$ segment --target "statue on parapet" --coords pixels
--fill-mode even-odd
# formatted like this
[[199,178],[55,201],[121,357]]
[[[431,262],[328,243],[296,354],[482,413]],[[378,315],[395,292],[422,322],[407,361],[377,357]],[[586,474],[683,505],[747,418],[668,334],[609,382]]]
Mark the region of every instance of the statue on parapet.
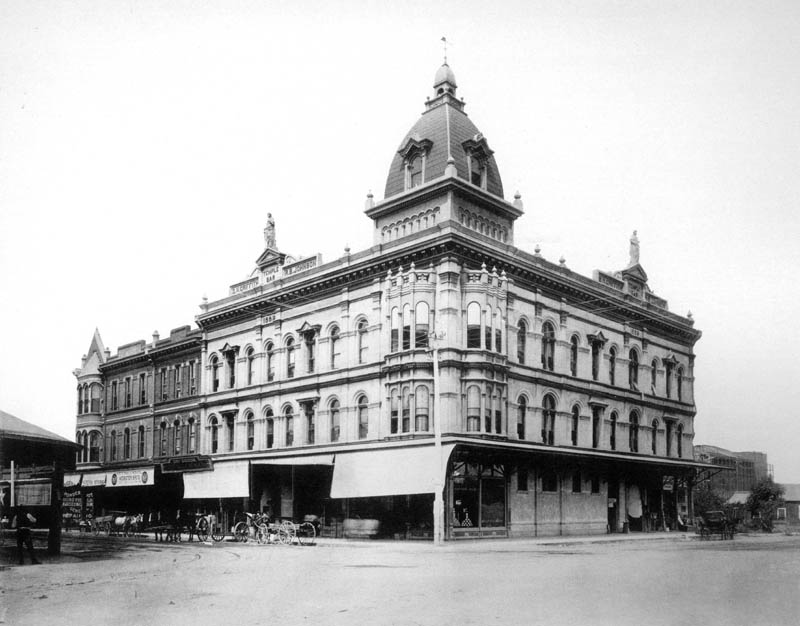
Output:
[[275,223],[271,213],[268,213],[267,220],[267,224],[264,230],[264,232],[266,247],[272,249],[276,249]]
[[631,267],[639,263],[640,251],[639,240],[637,236],[637,232],[635,229],[630,240],[630,258],[628,267]]

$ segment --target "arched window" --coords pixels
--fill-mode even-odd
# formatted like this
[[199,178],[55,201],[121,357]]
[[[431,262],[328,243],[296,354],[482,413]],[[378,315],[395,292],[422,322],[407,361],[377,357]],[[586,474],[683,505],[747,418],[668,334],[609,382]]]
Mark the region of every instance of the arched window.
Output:
[[615,383],[615,379],[616,357],[616,350],[613,346],[609,351],[609,383],[613,386]]
[[654,394],[656,393],[657,375],[657,360],[653,359],[651,363],[650,373],[651,381],[651,393]]
[[330,412],[330,441],[335,442],[339,441],[340,435],[340,405],[338,400],[333,400],[330,404],[329,410]]
[[480,390],[478,386],[474,385],[467,388],[467,432],[478,432],[480,429]]
[[616,412],[612,412],[610,416],[609,446],[611,450],[616,450],[616,435],[618,419],[618,416]]
[[362,395],[358,399],[358,435],[359,439],[365,439],[368,435],[368,404],[366,396]]
[[415,432],[425,432],[429,430],[429,393],[427,387],[423,386],[417,386],[415,392]]
[[266,345],[266,359],[267,381],[271,383],[274,379],[275,369],[275,363],[274,346],[272,342],[268,342]]
[[410,189],[422,184],[423,173],[422,158],[420,154],[416,153],[409,157],[409,159],[406,164],[406,189]]
[[295,371],[295,343],[293,338],[289,337],[286,341],[285,345],[286,349],[286,354],[287,378],[293,378]]
[[89,412],[90,408],[89,402],[90,392],[90,386],[92,389],[96,386],[94,385],[89,386],[84,384],[83,393],[84,397],[83,404],[83,412],[85,413]]
[[674,370],[674,363],[669,361],[665,361],[665,372],[666,394],[667,399],[672,397],[672,382]]
[[249,413],[246,418],[247,445],[247,450],[253,450],[255,446],[255,428],[254,417],[252,413]]
[[578,357],[579,341],[577,336],[573,335],[570,340],[570,372],[571,376],[576,377],[578,374]]
[[307,366],[306,371],[309,373],[313,373],[315,369],[316,348],[317,342],[317,333],[313,330],[305,333],[304,338],[306,346]]
[[131,458],[131,433],[130,428],[125,427],[123,435],[123,458],[127,460]]
[[628,376],[630,389],[638,392],[638,378],[639,362],[638,353],[635,349],[631,349],[629,353]]
[[190,454],[196,453],[196,421],[194,417],[189,418],[187,423],[188,427],[188,448],[187,452]]
[[333,326],[330,331],[329,344],[330,342],[330,365],[331,369],[335,369],[339,367],[340,349],[340,331],[338,326]]
[[402,311],[402,349],[407,350],[411,348],[411,308],[410,304],[404,304]]
[[408,387],[404,387],[402,393],[402,414],[401,429],[404,434],[410,431],[410,391]]
[[81,452],[83,448],[83,437],[81,431],[76,434],[76,443],[79,447],[79,449],[76,453],[76,464],[81,462]]
[[210,420],[211,432],[211,450],[212,454],[217,453],[219,448],[219,430],[218,421],[216,417],[212,417]]
[[287,406],[284,411],[285,423],[285,445],[288,447],[293,445],[294,434],[293,423],[293,410],[291,406]]
[[173,424],[173,454],[178,456],[181,452],[181,425],[180,421],[176,419]]
[[246,354],[247,380],[247,385],[252,385],[255,380],[255,371],[254,362],[255,358],[254,349],[251,347],[247,349]]
[[500,386],[495,386],[493,400],[495,434],[502,434],[503,430],[503,407]]
[[543,404],[542,443],[549,445],[554,445],[554,437],[556,400],[553,396],[548,394],[544,397]]
[[502,353],[502,317],[499,308],[495,310],[494,317],[494,340],[495,338],[494,348],[495,352]]
[[524,364],[525,360],[527,328],[527,325],[524,320],[520,320],[517,327],[517,359],[520,364]]
[[265,413],[266,421],[266,445],[267,449],[271,449],[274,445],[274,418],[272,409],[268,408]]
[[358,364],[366,363],[368,345],[367,342],[367,336],[368,324],[366,319],[360,319],[357,326],[358,356]]
[[146,443],[145,436],[145,427],[141,424],[138,429],[138,433],[137,448],[138,448],[137,453],[138,458],[143,458],[145,455],[145,447]]
[[219,390],[219,361],[216,355],[213,355],[210,360],[211,371],[212,381],[212,391],[215,392]]
[[481,348],[481,310],[480,305],[476,302],[470,302],[467,308],[467,348]]
[[630,413],[629,418],[629,448],[631,452],[638,452],[639,450],[638,440],[639,422],[639,415],[635,411]]
[[110,434],[110,461],[117,461],[117,434],[115,430],[112,430]]
[[657,455],[657,436],[659,424],[658,420],[653,419],[652,423],[651,438],[651,451],[653,455]]
[[578,446],[579,421],[579,414],[580,410],[578,405],[574,405],[572,409],[571,428],[571,442],[573,446]]
[[682,401],[683,391],[682,385],[683,375],[683,368],[680,366],[677,370],[676,375],[677,399],[678,401]]
[[167,452],[167,426],[166,422],[161,422],[159,430],[159,456],[166,456]]
[[91,431],[89,438],[89,462],[96,463],[100,461],[100,434],[96,431]]
[[232,389],[236,387],[236,350],[230,350],[225,354],[228,378],[228,388]]
[[429,344],[429,308],[427,302],[418,302],[415,311],[415,348],[427,348]]
[[390,322],[391,326],[391,336],[390,351],[395,352],[399,350],[399,335],[400,315],[398,307],[394,307],[391,312],[391,318]]
[[484,311],[484,318],[483,322],[484,330],[484,341],[483,348],[486,350],[492,350],[492,307],[487,305],[486,309]]
[[518,439],[523,440],[525,439],[525,424],[527,408],[527,400],[525,396],[520,396],[518,400],[517,423],[517,433]]
[[395,434],[399,432],[399,398],[398,391],[394,390],[392,393],[390,403],[390,433]]
[[553,371],[554,369],[555,332],[554,326],[548,321],[543,324],[542,331],[542,339],[541,362],[542,368],[549,371]]
[[235,447],[235,418],[233,414],[229,414],[225,416],[225,425],[226,435],[227,451],[230,452],[234,451]]
[[491,385],[487,385],[484,400],[484,432],[488,433],[492,433],[492,392],[493,390]]
[[602,346],[601,342],[597,341],[592,341],[591,348],[592,370],[592,380],[596,381],[599,379],[600,365],[602,350]]
[[678,424],[676,431],[676,444],[677,456],[682,459],[683,453],[683,430],[684,432],[683,424]]
[[666,456],[672,456],[672,445],[673,431],[674,423],[669,420],[665,420],[665,436],[666,452]]

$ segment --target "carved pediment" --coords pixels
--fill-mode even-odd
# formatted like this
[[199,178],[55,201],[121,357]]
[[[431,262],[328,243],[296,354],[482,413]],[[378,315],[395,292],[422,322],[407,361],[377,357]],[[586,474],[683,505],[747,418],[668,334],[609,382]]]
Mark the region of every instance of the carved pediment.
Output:
[[402,156],[404,160],[408,160],[417,154],[427,154],[430,150],[433,144],[430,140],[417,137],[409,137],[405,144],[397,152]]
[[239,351],[239,346],[237,345],[232,345],[226,342],[226,343],[220,350],[221,354],[226,354],[232,352],[237,355]]
[[256,262],[257,267],[262,271],[274,266],[282,266],[287,255],[271,248],[266,248],[258,258]]
[[315,325],[311,325],[306,320],[301,327],[297,329],[298,335],[302,336],[306,336],[309,334],[319,334],[321,327],[319,324]]
[[487,161],[493,154],[493,150],[488,145],[486,138],[480,133],[478,133],[472,138],[462,143],[462,145],[467,154],[471,155],[479,161]]
[[602,346],[609,340],[605,336],[602,331],[598,329],[595,333],[591,334],[587,334],[587,338],[590,343],[597,343]]
[[640,264],[637,263],[625,269],[621,272],[624,279],[629,280],[633,280],[642,283],[647,283],[648,278],[646,273]]

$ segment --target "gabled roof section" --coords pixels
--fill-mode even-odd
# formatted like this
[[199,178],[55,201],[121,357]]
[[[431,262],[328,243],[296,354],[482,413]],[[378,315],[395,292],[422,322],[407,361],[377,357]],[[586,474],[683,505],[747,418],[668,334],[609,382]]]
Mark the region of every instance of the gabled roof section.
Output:
[[58,435],[15,416],[0,410],[0,437],[4,438],[15,439],[32,440],[71,446],[77,445],[71,441]]
[[648,281],[647,275],[642,266],[638,262],[632,266],[628,267],[621,272],[624,278],[631,278],[638,281],[645,283]]
[[98,330],[96,328],[88,351],[82,361],[81,367],[72,372],[78,377],[90,375],[99,375],[100,371],[100,366],[106,362],[106,350]]
[[273,248],[266,248],[256,261],[257,268],[262,271],[269,267],[277,265],[283,265],[285,259],[287,255]]

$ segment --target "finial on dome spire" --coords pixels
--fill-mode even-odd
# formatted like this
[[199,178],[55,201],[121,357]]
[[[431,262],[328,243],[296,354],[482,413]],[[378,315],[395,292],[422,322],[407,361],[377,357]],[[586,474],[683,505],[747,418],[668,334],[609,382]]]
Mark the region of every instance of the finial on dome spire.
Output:
[[440,39],[443,43],[444,49],[444,64],[447,65],[447,40],[445,36],[444,36]]

